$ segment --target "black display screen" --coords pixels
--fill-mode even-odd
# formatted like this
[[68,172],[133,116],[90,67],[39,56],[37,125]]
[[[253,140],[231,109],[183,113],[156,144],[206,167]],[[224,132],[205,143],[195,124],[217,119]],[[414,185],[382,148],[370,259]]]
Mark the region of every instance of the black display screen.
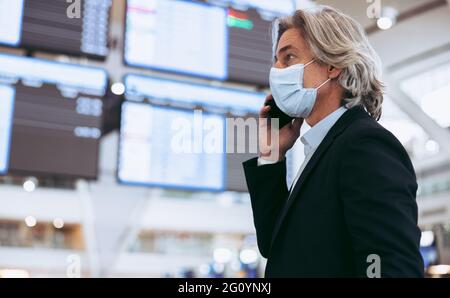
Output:
[[1,84],[14,89],[14,108],[11,138],[10,138],[8,174],[19,175],[78,177],[82,178],[93,179],[97,177],[99,142],[101,135],[103,111],[103,99],[108,81],[106,73],[101,69],[52,62],[44,60],[7,55],[0,55],[0,78]]
[[[0,22],[2,26],[0,30],[0,44],[26,48],[30,50],[41,50],[87,57],[102,59],[108,55],[109,50],[108,46],[109,22],[112,0],[88,0],[67,2],[66,0],[18,0],[10,1],[0,0],[0,9],[8,13]],[[79,3],[79,7],[74,6]]]

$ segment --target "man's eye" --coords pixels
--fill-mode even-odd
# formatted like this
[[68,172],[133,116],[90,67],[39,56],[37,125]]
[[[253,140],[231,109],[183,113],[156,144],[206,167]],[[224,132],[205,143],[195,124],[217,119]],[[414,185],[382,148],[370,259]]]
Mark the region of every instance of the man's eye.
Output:
[[286,56],[286,61],[289,62],[296,58],[295,55],[289,54]]

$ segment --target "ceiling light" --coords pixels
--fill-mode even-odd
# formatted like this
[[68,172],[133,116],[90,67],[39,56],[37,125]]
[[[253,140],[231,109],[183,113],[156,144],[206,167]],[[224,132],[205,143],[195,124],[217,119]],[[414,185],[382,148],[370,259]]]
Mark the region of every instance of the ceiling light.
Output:
[[397,21],[398,12],[395,8],[391,7],[384,7],[381,12],[381,16],[380,17],[377,21],[377,26],[382,30],[387,30],[391,28]]
[[439,145],[436,141],[432,140],[428,140],[425,144],[426,150],[431,153],[433,153],[435,154],[439,152]]

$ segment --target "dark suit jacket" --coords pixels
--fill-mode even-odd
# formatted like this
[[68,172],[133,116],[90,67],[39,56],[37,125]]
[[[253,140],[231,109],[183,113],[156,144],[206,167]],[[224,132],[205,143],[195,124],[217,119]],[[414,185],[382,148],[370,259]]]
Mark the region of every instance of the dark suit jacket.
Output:
[[417,188],[415,173],[407,153],[399,141],[388,131],[381,126],[359,106],[347,111],[331,129],[310,160],[294,188],[289,201],[286,179],[286,165],[284,161],[271,165],[257,166],[257,158],[243,163],[251,199],[259,251],[268,260],[265,277],[367,277],[367,270],[374,260],[367,260],[369,255],[376,254],[380,257],[381,277],[422,277],[424,269],[419,247],[421,233],[417,225],[417,205],[415,200]]

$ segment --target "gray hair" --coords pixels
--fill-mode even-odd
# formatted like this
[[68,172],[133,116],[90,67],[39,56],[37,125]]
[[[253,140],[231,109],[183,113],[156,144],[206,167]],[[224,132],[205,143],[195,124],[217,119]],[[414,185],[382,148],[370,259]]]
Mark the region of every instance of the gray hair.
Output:
[[350,17],[331,7],[320,5],[312,9],[298,10],[291,16],[278,19],[273,23],[272,34],[274,52],[282,34],[289,29],[294,28],[300,29],[312,52],[318,62],[343,69],[337,81],[344,89],[343,98],[349,106],[362,105],[373,118],[379,120],[382,112],[383,94],[383,84],[381,80],[381,60],[370,44],[362,26]]

